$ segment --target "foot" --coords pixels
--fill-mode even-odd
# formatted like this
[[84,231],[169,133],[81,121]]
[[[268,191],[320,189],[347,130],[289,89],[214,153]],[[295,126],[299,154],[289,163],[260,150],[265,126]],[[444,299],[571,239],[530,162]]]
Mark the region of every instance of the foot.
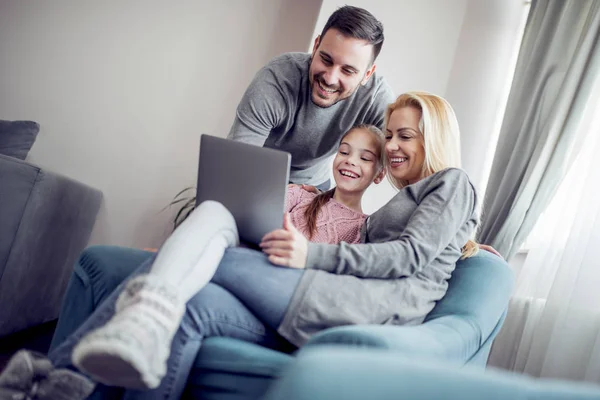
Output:
[[30,352],[22,349],[12,357],[0,376],[0,399],[25,400],[81,400],[87,398],[92,392],[94,388],[94,383],[84,376],[68,369],[55,369],[49,360],[40,354]]
[[166,363],[169,356],[172,340],[180,324],[186,305],[180,301],[175,288],[166,285],[151,275],[141,275],[129,282],[117,301],[116,312],[112,319],[104,326],[84,336],[73,352],[72,359],[74,365],[100,382],[108,385],[143,390],[158,387],[166,372]]

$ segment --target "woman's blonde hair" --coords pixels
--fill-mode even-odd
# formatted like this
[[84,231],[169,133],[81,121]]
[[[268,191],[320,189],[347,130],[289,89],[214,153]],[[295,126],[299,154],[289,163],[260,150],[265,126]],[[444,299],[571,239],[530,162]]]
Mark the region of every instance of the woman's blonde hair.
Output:
[[[444,169],[452,167],[461,168],[460,132],[457,119],[454,111],[451,106],[446,100],[439,96],[425,92],[408,92],[401,95],[391,104],[387,108],[385,114],[385,124],[386,128],[393,112],[398,109],[406,107],[411,107],[420,111],[419,131],[422,136],[425,156],[421,174],[422,179]],[[462,249],[462,259],[467,258],[477,253],[479,245],[470,239]],[[408,181],[394,179],[388,168],[387,176],[392,185],[399,189],[408,185]]]

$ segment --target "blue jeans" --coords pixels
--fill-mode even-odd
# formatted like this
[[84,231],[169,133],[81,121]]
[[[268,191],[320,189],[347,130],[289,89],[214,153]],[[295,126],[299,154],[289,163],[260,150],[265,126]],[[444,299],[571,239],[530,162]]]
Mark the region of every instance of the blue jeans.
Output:
[[[281,351],[290,351],[294,347],[275,331],[282,320],[297,285],[304,270],[281,268],[271,265],[264,254],[254,250],[238,248],[232,248],[227,250],[212,281],[195,295],[187,304],[187,309],[180,327],[173,341],[168,366],[167,374],[157,389],[146,391],[127,390],[122,394],[125,399],[178,399],[185,388],[188,376],[203,338],[211,336],[226,336],[250,342]],[[62,312],[50,356],[51,361],[58,367],[70,366],[72,350],[81,337],[91,330],[103,325],[114,313],[115,302],[121,290],[114,290],[97,308],[89,319],[61,344],[56,344],[67,329],[63,321],[70,317]],[[112,389],[100,386],[96,394],[97,398],[108,397],[112,398],[117,397]],[[153,257],[145,261],[131,276],[147,272],[151,266]],[[72,293],[70,285],[63,309],[77,303],[78,299],[69,297]]]

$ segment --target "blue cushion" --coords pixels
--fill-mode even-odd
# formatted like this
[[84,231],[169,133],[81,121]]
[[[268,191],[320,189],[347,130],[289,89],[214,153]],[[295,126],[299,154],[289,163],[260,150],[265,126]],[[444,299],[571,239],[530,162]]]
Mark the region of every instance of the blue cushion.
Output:
[[430,400],[586,400],[600,400],[600,386],[596,385],[570,382],[564,382],[546,379],[540,380],[505,372],[495,371],[482,371],[471,368],[456,369],[439,362],[426,362],[370,350],[341,348],[324,348],[300,351],[298,358],[286,371],[285,375],[272,386],[263,400],[327,400],[334,399],[357,400],[371,399],[386,400],[407,399]]
[[424,322],[447,316],[462,316],[476,322],[483,340],[489,337],[503,317],[508,305],[509,298],[514,286],[514,274],[506,261],[486,251],[480,251],[474,256],[457,262],[456,267],[448,284],[448,291],[427,316]]
[[[394,351],[394,357],[409,355],[417,359],[433,359],[456,365],[473,364],[481,367],[485,366],[491,343],[501,325],[513,285],[513,273],[505,261],[482,250],[478,255],[459,262],[449,284],[448,293],[436,306],[428,316],[424,324],[417,326],[351,326],[329,329],[315,336],[300,352],[308,351],[317,344],[319,348],[327,344],[341,344],[353,346],[364,346]],[[230,400],[246,400],[260,398],[270,385],[281,376],[282,369],[293,361],[292,356],[230,338],[210,338],[205,340],[197,356],[186,390],[186,398]]]
[[214,399],[225,400],[244,400],[260,398],[264,394],[271,383],[281,375],[283,369],[293,360],[292,356],[253,344],[234,339],[221,337],[214,337],[205,339],[197,356],[191,373],[189,377],[184,398],[190,398],[208,400]]
[[10,121],[0,120],[0,153],[8,156],[24,160],[34,143],[39,131],[39,124],[32,121]]
[[459,261],[450,281],[447,293],[437,304],[428,316],[423,324],[416,326],[370,325],[345,326],[329,329],[319,333],[309,340],[305,347],[328,345],[339,345],[365,347],[388,350],[422,359],[434,359],[458,365],[470,364],[485,367],[492,341],[503,323],[514,280],[513,273],[505,261],[485,251],[481,252],[475,256],[468,259]]

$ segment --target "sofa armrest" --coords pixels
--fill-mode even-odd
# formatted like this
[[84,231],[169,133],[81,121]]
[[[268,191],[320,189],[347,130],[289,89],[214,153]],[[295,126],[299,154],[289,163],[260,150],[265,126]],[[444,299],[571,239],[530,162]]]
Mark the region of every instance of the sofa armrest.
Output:
[[600,398],[600,389],[597,384],[533,378],[507,371],[483,371],[471,368],[449,368],[446,364],[417,360],[365,350],[330,348],[325,348],[317,350],[304,353],[284,371],[284,375],[271,386],[262,400],[328,400],[333,399],[356,400],[372,399],[383,400],[411,399],[426,400],[504,400],[508,399],[533,400],[596,400]]
[[471,323],[468,318],[453,316],[447,316],[432,320],[421,325],[411,326],[369,325],[345,326],[326,330],[312,337],[302,349],[307,349],[323,345],[335,345],[351,347],[362,347],[379,349],[396,352],[404,356],[422,359],[433,359],[463,366],[478,350],[481,344],[481,334],[476,324]]
[[[0,224],[0,233],[5,248],[4,256],[0,261],[0,282],[0,336],[57,318],[66,285],[77,256],[87,244],[100,206],[102,195],[100,191],[61,175],[53,173],[19,160],[2,156],[0,160],[0,181],[13,184],[0,187],[0,202],[11,205],[6,208],[0,208],[0,221],[17,219],[10,227]],[[9,212],[17,214],[5,215]]]

